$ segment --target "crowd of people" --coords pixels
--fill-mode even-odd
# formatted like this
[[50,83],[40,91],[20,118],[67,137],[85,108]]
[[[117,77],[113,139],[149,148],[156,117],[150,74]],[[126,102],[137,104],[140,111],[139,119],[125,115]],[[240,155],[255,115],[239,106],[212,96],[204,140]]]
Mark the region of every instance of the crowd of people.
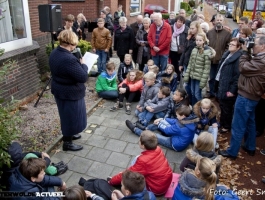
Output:
[[[137,16],[135,24],[127,25],[127,20],[120,4],[112,19],[109,7],[105,7],[100,13],[97,23],[98,27],[93,30],[91,39],[92,51],[99,56],[97,61],[99,75],[96,82],[96,90],[99,96],[105,99],[115,100],[115,104],[109,110],[113,112],[125,107],[125,114],[132,114],[132,102],[138,102],[134,113],[139,119],[135,122],[125,120],[127,127],[134,133],[139,136],[139,146],[142,151],[140,155],[135,158],[128,169],[108,179],[108,183],[113,186],[121,186],[121,191],[117,190],[112,191],[110,199],[156,199],[155,195],[159,196],[165,194],[171,183],[173,173],[168,161],[158,144],[175,151],[183,151],[193,142],[194,147],[186,151],[186,155],[179,168],[183,173],[175,190],[172,199],[218,199],[222,193],[226,198],[239,199],[227,187],[217,185],[219,173],[222,161],[222,156],[233,159],[237,158],[240,147],[251,156],[255,156],[256,146],[256,136],[260,136],[264,132],[265,90],[265,28],[262,28],[264,22],[258,11],[256,18],[251,21],[245,17],[239,18],[239,28],[232,30],[224,24],[224,16],[219,14],[213,16],[211,20],[213,28],[209,30],[209,25],[202,14],[198,14],[195,10],[189,21],[186,17],[186,11],[181,9],[178,15],[171,11],[168,20],[163,20],[161,13],[155,12],[149,17]],[[81,145],[74,144],[72,140],[81,138],[80,132],[85,129],[87,123],[85,101],[84,103],[85,89],[84,84],[87,80],[87,67],[84,63],[82,58],[71,53],[76,47],[79,39],[87,39],[84,30],[88,25],[87,21],[83,14],[79,14],[75,23],[73,15],[68,15],[65,19],[65,25],[62,31],[54,34],[55,39],[59,41],[59,45],[50,55],[50,65],[52,77],[51,89],[56,101],[60,117],[64,151],[77,151],[83,149]],[[95,200],[103,200],[101,196],[78,186],[74,186],[66,189],[66,184],[60,178],[46,175],[44,171],[48,165],[45,161],[46,155],[35,157],[31,156],[20,158],[20,165],[11,173],[9,184],[10,191],[25,191],[29,192],[50,191],[50,186],[58,186],[65,194],[64,199],[85,199],[89,197]],[[220,148],[217,142],[217,134],[223,134],[231,132],[230,148],[223,150],[219,150],[217,155],[215,150]],[[112,46],[120,60],[120,65],[116,67],[114,62],[108,61],[112,54]],[[202,90],[209,85],[209,90],[206,97],[202,98]],[[67,168],[64,163],[59,169],[64,172]],[[217,106],[218,102],[220,107],[220,120]],[[214,194],[213,190],[226,191]],[[265,149],[260,152],[265,155]]]

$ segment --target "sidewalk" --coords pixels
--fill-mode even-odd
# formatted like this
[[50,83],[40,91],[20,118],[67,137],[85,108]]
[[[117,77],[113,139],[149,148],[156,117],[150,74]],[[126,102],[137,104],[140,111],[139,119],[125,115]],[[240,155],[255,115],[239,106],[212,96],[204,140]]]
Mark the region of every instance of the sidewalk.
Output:
[[[60,176],[65,183],[66,181],[67,187],[78,184],[80,177],[87,179],[92,178],[100,178],[105,179],[122,171],[128,167],[131,161],[135,156],[140,154],[141,151],[138,145],[139,137],[132,133],[125,125],[125,120],[129,120],[136,121],[137,119],[134,115],[134,110],[137,104],[133,102],[132,109],[132,114],[130,115],[125,114],[125,110],[121,109],[115,112],[109,112],[109,107],[113,106],[113,102],[105,100],[104,104],[88,117],[88,127],[85,131],[81,133],[82,138],[73,142],[83,145],[83,150],[75,152],[71,151],[62,151],[62,147],[60,147],[60,151],[51,157],[52,162],[56,163],[62,160],[67,163],[69,168],[67,172]],[[185,150],[181,152],[176,152],[162,147],[163,150],[174,172],[180,173],[179,166],[185,155]],[[118,62],[116,59],[114,58],[114,62]]]

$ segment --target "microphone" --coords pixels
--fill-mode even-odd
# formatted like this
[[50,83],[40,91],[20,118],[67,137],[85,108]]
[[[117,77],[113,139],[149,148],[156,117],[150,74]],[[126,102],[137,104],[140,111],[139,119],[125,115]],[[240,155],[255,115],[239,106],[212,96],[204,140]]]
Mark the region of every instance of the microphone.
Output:
[[82,58],[82,54],[80,48],[79,47],[75,48],[72,52],[72,53],[76,58],[81,59]]

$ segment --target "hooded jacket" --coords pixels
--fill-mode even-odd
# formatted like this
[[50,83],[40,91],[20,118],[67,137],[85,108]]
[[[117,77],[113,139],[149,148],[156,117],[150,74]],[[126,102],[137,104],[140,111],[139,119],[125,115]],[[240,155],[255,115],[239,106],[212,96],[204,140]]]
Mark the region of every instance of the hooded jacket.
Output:
[[122,62],[119,67],[118,71],[118,75],[117,75],[118,77],[118,81],[121,83],[125,78],[126,80],[126,77],[128,73],[129,72],[134,69],[132,62],[131,63],[130,65],[127,65],[123,62]]
[[188,83],[190,78],[193,79],[199,80],[200,82],[200,87],[201,89],[205,87],[207,83],[208,78],[210,73],[211,64],[211,60],[210,59],[214,57],[216,54],[216,52],[211,48],[207,46],[204,46],[204,50],[202,54],[199,53],[200,49],[200,48],[196,46],[192,51],[189,62],[184,78],[184,82]]
[[96,82],[96,91],[99,92],[104,91],[117,90],[116,73],[117,72],[113,72],[113,74],[111,76],[106,73],[107,72],[102,72],[98,77],[98,78]]
[[209,41],[209,46],[213,48],[216,52],[216,55],[213,59],[212,57],[212,64],[218,64],[220,60],[221,59],[224,52],[228,49],[228,45],[230,41],[231,37],[231,33],[228,31],[224,29],[220,30],[216,30],[215,27],[212,29],[206,34]]
[[128,81],[127,78],[123,80],[124,81],[120,83],[119,86],[120,87],[124,84],[125,84],[129,87],[130,91],[130,92],[134,92],[138,91],[142,92],[143,88],[143,80],[141,79],[137,81],[133,82],[132,81]]
[[151,86],[149,86],[145,85],[143,91],[141,95],[140,100],[138,104],[139,105],[142,107],[143,107],[145,102],[150,99],[151,100],[156,96],[159,91],[160,83],[157,83]]
[[170,96],[163,98],[159,99],[157,94],[152,100],[148,100],[144,103],[144,107],[150,106],[151,107],[154,109],[153,113],[156,113],[167,110],[168,105],[170,102]]
[[195,46],[196,48],[196,42],[195,37],[193,37],[188,40],[186,40],[186,42],[184,46],[184,51],[181,56],[179,63],[179,66],[185,66],[187,67],[189,63],[189,58],[190,60],[191,53],[194,48]]
[[[165,194],[168,188],[171,183],[172,177],[172,170],[162,150],[159,146],[154,150],[147,150],[143,151],[137,159],[135,163],[135,164],[130,167],[129,166],[129,170],[140,173],[145,177],[146,184],[146,188],[148,191],[152,191],[154,194],[159,195]],[[120,185],[121,183],[122,177],[122,173],[120,173],[116,175],[112,177],[112,179],[108,182],[112,185]]]
[[216,106],[212,103],[210,110],[205,114],[201,111],[201,101],[200,101],[196,103],[193,108],[193,112],[199,119],[199,121],[197,125],[197,133],[204,130],[207,131],[209,127],[210,126],[215,123],[217,123],[217,121],[216,117],[218,114],[218,110]]
[[[230,57],[226,60],[221,69],[221,71],[218,86],[218,90],[217,95],[218,99],[232,99],[230,98],[232,97],[227,97],[226,93],[229,91],[230,92],[236,96],[232,98],[236,98],[237,94],[238,86],[238,79],[240,74],[239,71],[239,60],[242,54],[242,51],[237,51]],[[230,53],[228,50],[227,52],[225,52],[219,64],[218,70],[219,72],[220,67],[224,61]]]
[[167,112],[165,116],[165,118],[174,118],[178,117],[176,115],[176,109],[177,109],[182,105],[186,105],[188,106],[185,99],[184,99],[181,101],[177,103],[172,99],[172,96],[170,99],[170,102],[168,106]]
[[204,199],[204,189],[206,185],[206,182],[196,177],[192,172],[192,170],[186,170],[181,176],[178,185],[175,190],[174,193],[172,200],[190,200],[194,199],[194,196],[197,199]]
[[[62,185],[62,181],[61,178],[54,176],[49,176],[45,175],[43,180],[41,181],[43,182],[38,183],[30,181],[27,179],[20,173],[19,168],[15,168],[17,169],[14,171],[9,179],[10,187],[10,191],[21,192],[26,192],[24,193],[33,192],[47,192],[48,187],[60,186]],[[44,197],[39,199],[47,200],[49,199],[52,200],[58,199],[60,198],[52,197]],[[23,199],[27,199],[27,197],[23,197],[19,198],[15,198],[18,200]]]
[[251,57],[247,52],[243,51],[243,55],[240,58],[239,63],[239,67],[240,75],[238,81],[238,94],[239,94],[244,97],[255,101],[258,101],[265,92],[265,53],[262,53],[251,58]]
[[177,119],[165,118],[165,120],[172,126],[162,126],[159,124],[158,123],[158,128],[164,133],[168,136],[171,137],[171,142],[173,149],[175,149],[177,151],[181,151],[183,150],[191,143],[194,136],[196,126],[195,123],[198,122],[199,119],[193,116],[189,116],[180,121]]

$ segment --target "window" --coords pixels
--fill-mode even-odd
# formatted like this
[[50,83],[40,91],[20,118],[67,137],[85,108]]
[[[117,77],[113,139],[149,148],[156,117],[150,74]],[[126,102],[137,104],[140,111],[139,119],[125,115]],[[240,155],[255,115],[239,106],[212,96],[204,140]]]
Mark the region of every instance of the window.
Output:
[[27,0],[0,0],[0,47],[5,49],[6,52],[27,46],[31,45],[32,44],[32,40],[29,15],[28,2]]
[[[259,11],[264,11],[265,9],[265,1],[263,0],[258,0],[257,5],[257,6],[256,10]],[[255,1],[253,0],[247,0],[246,3],[246,10],[254,11],[253,10]]]
[[130,16],[132,16],[137,15],[141,13],[141,0],[130,0]]

